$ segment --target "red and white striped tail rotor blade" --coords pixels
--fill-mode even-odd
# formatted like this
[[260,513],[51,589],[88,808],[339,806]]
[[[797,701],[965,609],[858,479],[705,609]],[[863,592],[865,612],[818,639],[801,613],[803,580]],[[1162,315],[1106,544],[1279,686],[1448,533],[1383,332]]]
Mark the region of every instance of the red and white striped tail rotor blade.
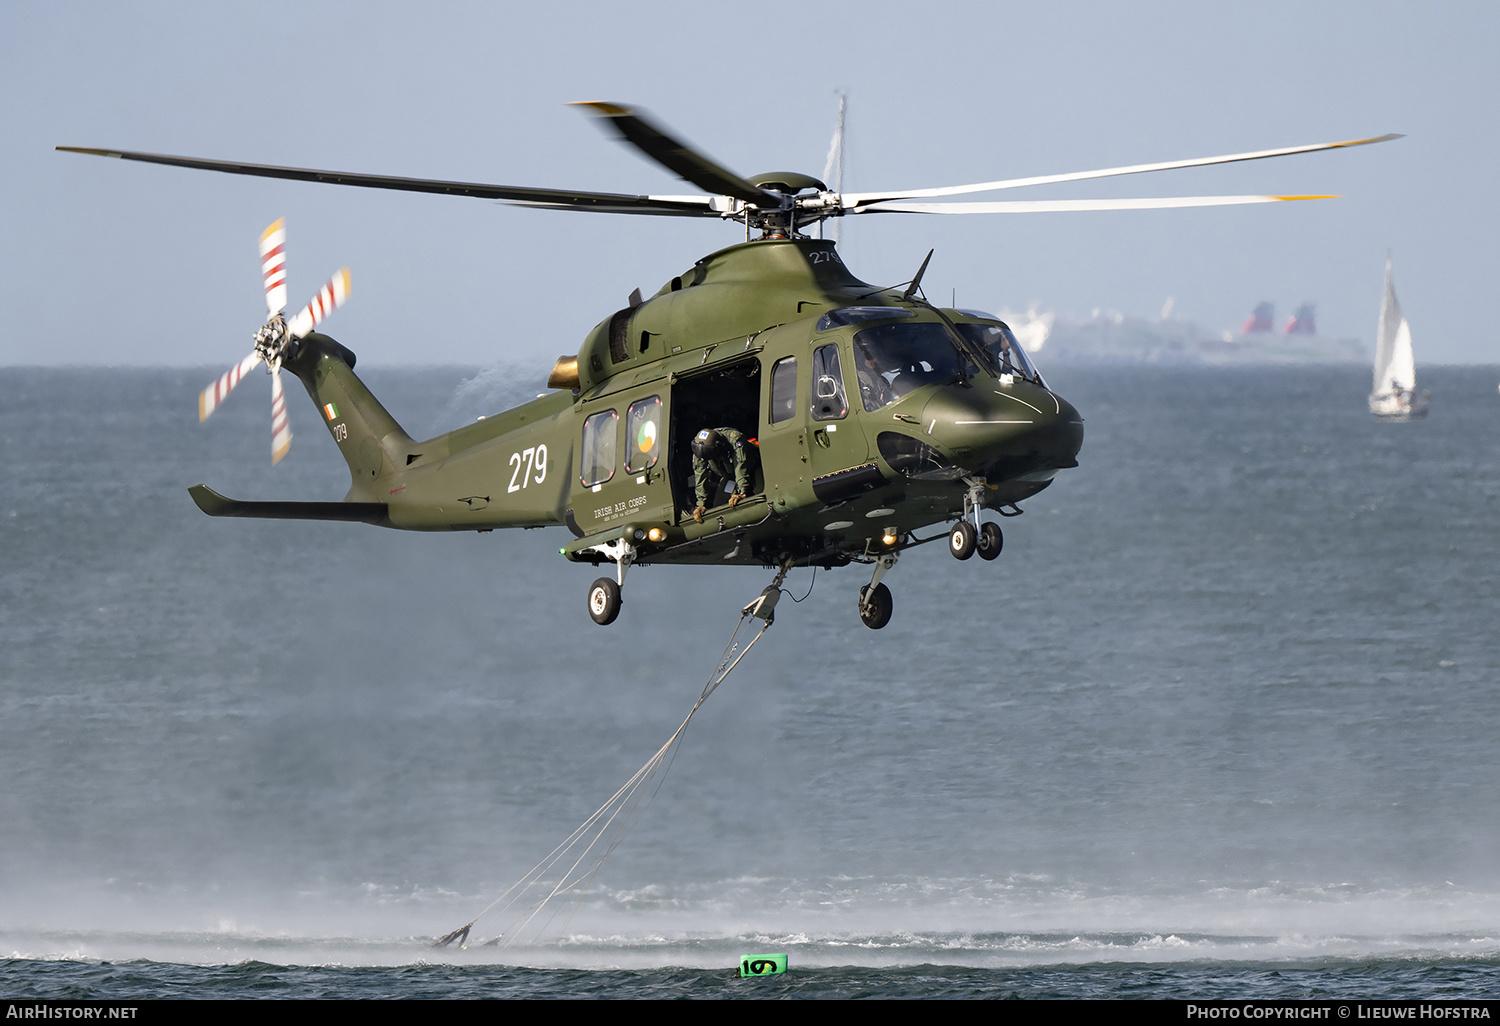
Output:
[[237,365],[229,370],[201,393],[199,399],[199,408],[200,422],[206,420],[248,372],[261,362],[262,357],[257,352],[252,352]]
[[268,310],[272,317],[283,310],[287,303],[285,249],[286,236],[284,218],[279,218],[263,232],[260,241],[260,253]]
[[308,305],[296,314],[288,323],[289,334],[294,338],[302,338],[308,334],[335,309],[346,301],[350,293],[351,281],[348,267],[341,269],[319,292]]
[[292,437],[286,407],[279,365],[273,365],[272,372],[272,457],[273,467],[288,453]]

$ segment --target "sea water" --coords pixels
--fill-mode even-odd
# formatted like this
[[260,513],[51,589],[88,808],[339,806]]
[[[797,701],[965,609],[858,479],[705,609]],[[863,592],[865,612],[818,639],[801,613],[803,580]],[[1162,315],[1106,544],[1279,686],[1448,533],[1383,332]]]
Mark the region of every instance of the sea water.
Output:
[[[1366,411],[1362,369],[1052,369],[1048,379],[1087,419],[1081,462],[1007,521],[1000,560],[955,562],[940,542],[908,551],[888,578],[896,613],[882,632],[861,625],[854,604],[868,569],[793,572],[773,629],[690,723],[669,773],[587,885],[554,899],[500,947],[477,944],[509,926],[480,917],[468,949],[427,946],[480,912],[567,836],[666,740],[696,698],[743,605],[771,581],[769,570],[646,566],[631,570],[619,621],[604,629],[587,619],[584,592],[598,571],[560,558],[565,529],[420,536],[349,524],[209,519],[185,493],[199,481],[235,498],[341,499],[348,471],[293,382],[291,456],[270,467],[269,386],[254,374],[205,426],[193,414],[210,370],[0,370],[0,957],[0,997],[553,996],[1493,997],[1500,992],[1500,643],[1500,400],[1495,367],[1422,370],[1433,412],[1421,423],[1377,423]],[[412,435],[426,437],[535,394],[532,369],[370,370],[365,379]],[[785,951],[792,971],[774,980],[734,980],[741,955]]]

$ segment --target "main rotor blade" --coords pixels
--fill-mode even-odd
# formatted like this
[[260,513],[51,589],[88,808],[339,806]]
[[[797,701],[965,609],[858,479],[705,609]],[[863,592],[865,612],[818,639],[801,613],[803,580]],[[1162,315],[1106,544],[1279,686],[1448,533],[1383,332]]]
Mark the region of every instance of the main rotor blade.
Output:
[[229,370],[201,393],[199,399],[199,408],[200,422],[206,420],[246,374],[261,361],[260,353],[252,352],[237,365]]
[[973,214],[1099,211],[1165,209],[1237,205],[1275,202],[1340,198],[1332,195],[1244,195],[1235,196],[1162,197],[1154,198],[1028,201],[993,201],[926,204],[920,203],[890,202],[874,203],[849,210],[849,214],[873,213]]
[[778,209],[781,202],[780,198],[739,177],[670,135],[635,111],[615,104],[595,101],[577,101],[573,105],[587,107],[594,114],[609,121],[622,139],[686,181],[713,195],[727,195],[766,209]]
[[1175,161],[1127,166],[1079,172],[1003,180],[967,185],[900,191],[853,193],[843,194],[845,208],[890,200],[936,197],[1093,179],[1183,168],[1238,162],[1372,144],[1402,138],[1401,134],[1387,134],[1378,137]]
[[341,268],[311,301],[288,322],[287,329],[292,338],[299,339],[307,335],[334,310],[347,300],[351,289],[351,277],[349,268]]
[[709,197],[662,198],[647,196],[549,189],[413,178],[276,166],[119,150],[58,146],[55,150],[128,160],[254,176],[403,191],[467,196],[488,199],[513,200],[569,209],[678,215],[720,216],[709,205]]
[[[649,196],[643,198],[659,202],[658,206],[618,206],[603,202],[590,206],[538,201],[503,201],[505,205],[538,209],[660,216],[725,216],[729,197],[667,197]],[[711,205],[717,199],[723,203],[717,210]]]
[[285,260],[285,231],[284,218],[279,218],[268,227],[261,237],[259,246],[266,297],[269,314],[273,317],[285,308],[287,300]]

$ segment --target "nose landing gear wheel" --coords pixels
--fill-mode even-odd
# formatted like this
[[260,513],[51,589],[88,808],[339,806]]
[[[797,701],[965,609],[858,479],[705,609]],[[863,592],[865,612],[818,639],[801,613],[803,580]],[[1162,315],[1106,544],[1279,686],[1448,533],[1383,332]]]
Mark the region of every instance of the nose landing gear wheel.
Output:
[[977,533],[972,524],[967,521],[958,521],[951,530],[949,538],[949,545],[950,553],[959,560],[967,560],[973,555],[976,547]]
[[588,607],[590,616],[598,625],[608,625],[617,618],[621,605],[621,592],[616,582],[608,578],[599,578],[591,587],[588,594]]
[[868,586],[862,587],[858,606],[861,619],[867,627],[878,630],[887,625],[891,617],[893,609],[893,600],[889,589],[882,583],[877,583],[872,594]]
[[977,541],[976,551],[981,558],[987,560],[993,560],[999,556],[1003,547],[1003,534],[998,524],[991,522],[985,522],[982,526]]

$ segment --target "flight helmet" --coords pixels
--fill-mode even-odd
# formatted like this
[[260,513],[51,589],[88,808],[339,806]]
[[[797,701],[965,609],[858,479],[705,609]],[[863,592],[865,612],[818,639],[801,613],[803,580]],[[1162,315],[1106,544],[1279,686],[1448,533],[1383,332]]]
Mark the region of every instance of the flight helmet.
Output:
[[691,447],[694,455],[702,459],[712,458],[721,443],[721,436],[717,431],[711,428],[706,428],[699,431],[694,437],[691,443]]

